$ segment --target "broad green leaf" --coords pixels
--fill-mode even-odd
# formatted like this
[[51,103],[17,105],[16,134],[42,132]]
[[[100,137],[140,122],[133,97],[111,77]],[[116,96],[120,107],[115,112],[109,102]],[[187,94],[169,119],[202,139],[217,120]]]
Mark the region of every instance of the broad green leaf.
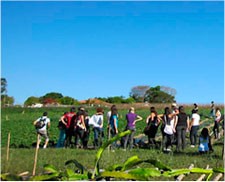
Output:
[[73,159],[73,160],[66,161],[65,165],[71,164],[71,163],[75,164],[76,167],[81,170],[82,175],[86,169],[85,168],[82,164],[77,161],[78,160]]
[[30,181],[45,181],[48,180],[46,181],[52,180],[56,180],[54,179],[58,177],[60,173],[51,173],[53,174],[48,174],[42,175],[34,176],[30,178]]
[[111,166],[106,169],[106,171],[118,171],[122,169],[123,165],[119,164],[115,164]]
[[55,167],[56,166],[54,166],[50,164],[45,164],[44,167],[45,170],[52,173],[58,173],[58,172]]
[[193,173],[198,173],[209,174],[213,172],[212,169],[207,169],[197,168],[194,168],[190,169],[190,172]]
[[178,176],[182,174],[186,174],[190,173],[190,169],[174,169],[176,170],[169,171],[165,171],[163,174],[164,177],[167,177]]
[[161,172],[159,170],[152,168],[135,168],[137,169],[133,169],[128,172],[128,174],[131,174],[137,177],[141,180],[149,180],[150,177],[157,177],[161,176]]
[[115,171],[105,171],[101,173],[100,172],[101,177],[109,177],[119,179],[124,179],[129,180],[127,179],[132,180],[141,180],[140,177],[132,175],[133,174],[129,174],[125,172]]
[[140,162],[144,162],[141,160],[140,160],[138,156],[133,156],[128,159],[127,160],[124,164],[122,169],[120,170],[123,171],[124,171],[131,168],[136,165],[140,163]]
[[129,130],[122,132],[117,135],[106,142],[101,146],[97,152],[95,159],[95,166],[94,171],[92,175],[92,179],[94,179],[95,175],[95,174],[99,175],[99,161],[101,158],[103,151],[111,144],[121,138],[131,133],[131,131]]
[[150,163],[156,167],[165,171],[170,171],[173,169],[171,168],[168,166],[167,166],[160,161],[156,159],[157,160],[153,159],[149,159],[144,161],[144,162]]
[[73,175],[69,176],[67,180],[70,181],[83,180],[88,180],[89,179],[87,175],[85,174],[78,174],[74,173]]
[[7,173],[3,174],[1,174],[1,180],[8,181],[22,181],[22,177],[15,175]]
[[67,167],[66,172],[67,176],[70,177],[74,175],[75,174],[73,170],[72,169],[68,169]]
[[225,169],[223,168],[213,168],[213,172],[219,173],[223,173],[224,174],[225,173]]

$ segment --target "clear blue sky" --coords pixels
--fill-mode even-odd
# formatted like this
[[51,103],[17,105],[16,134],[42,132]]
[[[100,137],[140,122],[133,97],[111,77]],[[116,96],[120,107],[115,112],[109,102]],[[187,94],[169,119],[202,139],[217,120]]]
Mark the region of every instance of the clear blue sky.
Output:
[[195,103],[208,104],[213,100],[217,103],[224,103],[224,2],[121,2],[49,2],[2,2],[1,6],[2,10],[1,35],[2,43],[1,61],[2,77],[6,78],[8,83],[8,95],[14,97],[17,104],[21,104],[30,96],[42,96],[50,92],[58,92],[76,99],[81,100],[95,97],[128,96],[133,86],[142,85],[155,86],[159,85],[172,87],[177,90],[176,99],[178,103]]

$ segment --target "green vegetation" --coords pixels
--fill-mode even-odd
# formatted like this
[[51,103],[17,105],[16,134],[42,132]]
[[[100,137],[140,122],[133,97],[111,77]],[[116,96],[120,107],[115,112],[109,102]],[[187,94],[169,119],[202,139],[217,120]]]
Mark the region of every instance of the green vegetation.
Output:
[[[188,145],[186,151],[180,154],[171,152],[167,154],[162,152],[158,149],[136,149],[125,151],[119,149],[114,152],[106,150],[110,142],[104,144],[102,149],[97,152],[96,150],[72,149],[61,149],[51,148],[39,150],[37,165],[36,176],[32,180],[74,180],[95,178],[109,178],[123,180],[131,179],[138,180],[172,180],[179,174],[191,173],[183,180],[196,180],[201,174],[205,173],[207,178],[211,174],[211,179],[217,175],[224,167],[224,162],[222,158],[223,137],[213,145],[214,152],[206,155],[199,155],[196,148],[190,148]],[[50,136],[50,140],[56,143],[59,132],[57,126],[59,117],[70,108],[38,108],[34,109],[28,108],[3,108],[2,111],[1,125],[2,129],[1,136],[1,174],[7,173],[16,175],[17,176],[1,176],[2,179],[9,178],[21,180],[17,175],[23,172],[28,171],[29,178],[33,171],[35,148],[31,145],[36,143],[36,132],[32,124],[35,119],[42,115],[43,111],[48,111],[51,121]],[[136,135],[140,135],[145,125],[145,119],[149,113],[149,109],[136,109],[136,113],[142,116],[144,120],[137,123],[137,130]],[[209,126],[214,122],[207,118],[210,108],[203,108],[199,108],[202,120],[208,119],[202,124],[201,128]],[[128,109],[119,109],[120,116],[119,119],[119,132],[123,131],[125,127],[125,115]],[[11,136],[9,161],[6,160],[6,152],[7,138],[9,131]],[[158,113],[163,113],[164,106],[157,106]],[[80,171],[83,165],[84,174],[78,175],[75,171]],[[190,115],[192,107],[186,106],[186,112]],[[95,109],[90,107],[89,114],[91,115],[95,113]],[[190,164],[194,164],[195,169],[189,170]],[[210,166],[211,170],[205,170],[207,163]],[[90,138],[89,144],[92,145],[92,138]],[[160,130],[158,130],[157,136],[160,136]],[[108,111],[105,107],[105,113]],[[96,169],[95,173],[92,171]],[[222,108],[222,113],[224,112]]]

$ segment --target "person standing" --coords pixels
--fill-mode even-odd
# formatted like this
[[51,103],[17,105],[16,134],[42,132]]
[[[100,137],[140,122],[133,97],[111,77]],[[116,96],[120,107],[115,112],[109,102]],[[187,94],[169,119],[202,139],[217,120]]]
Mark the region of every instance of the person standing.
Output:
[[[109,139],[117,135],[118,133],[118,121],[119,123],[118,118],[118,111],[116,107],[113,107],[111,113],[110,119],[109,134],[109,136],[110,134]],[[116,140],[112,145],[114,148],[117,147]]]
[[91,120],[93,125],[94,139],[94,147],[97,148],[95,147],[100,147],[102,144],[102,138],[104,134],[103,133],[103,116],[104,112],[102,108],[101,109],[100,107],[96,109],[96,114],[95,114],[89,119]]
[[66,122],[66,118],[65,118],[67,113],[66,111],[62,117],[61,115],[58,126],[60,132],[59,134],[59,138],[57,143],[56,148],[60,148],[65,146],[66,130],[67,121],[66,123],[65,120]]
[[177,112],[176,113],[172,113],[169,107],[167,107],[164,109],[164,113],[162,117],[163,123],[164,124],[163,133],[164,137],[163,138],[163,150],[166,151],[171,151],[173,138],[174,136],[174,128],[175,120],[177,119],[175,119]]
[[37,147],[38,149],[41,141],[41,139],[42,137],[45,138],[45,143],[43,147],[44,149],[47,148],[49,140],[48,132],[47,131],[50,127],[50,119],[46,116],[48,116],[48,113],[46,112],[44,112],[42,117],[39,118],[32,123],[35,125],[37,133],[38,134],[41,136],[37,142]]
[[194,111],[195,109],[198,113],[198,106],[195,102],[194,104]]
[[195,147],[195,146],[197,143],[197,133],[199,128],[200,120],[200,115],[198,114],[198,110],[194,109],[193,108],[192,113],[190,124],[189,127],[190,133],[190,137],[191,147]]
[[177,138],[177,152],[180,152],[182,147],[182,149],[183,151],[186,145],[185,137],[189,127],[189,119],[187,115],[184,110],[184,108],[185,107],[181,106],[179,108],[179,114],[177,115],[178,117],[176,123],[175,121],[175,126],[174,126]]
[[221,119],[221,115],[220,108],[217,107],[215,113],[215,117],[213,131],[215,139],[216,139],[220,138],[219,127]]
[[210,108],[211,106],[210,116],[211,118],[215,118],[215,108],[214,101],[211,101],[211,105]]
[[66,116],[62,118],[62,121],[67,123],[66,128],[66,136],[65,147],[71,146],[72,142],[72,138],[74,135],[74,128],[76,116],[75,109],[76,111],[75,107],[73,107],[69,110],[71,111],[69,112],[65,115]]
[[112,105],[110,109],[110,111],[108,111],[106,117],[107,115],[107,136],[109,140],[110,137],[110,122],[111,114],[113,109],[116,108],[116,105]]
[[128,148],[127,147],[128,139],[129,141],[129,145],[131,150],[133,147],[133,139],[136,129],[136,122],[142,120],[143,118],[135,113],[135,111],[134,107],[132,107],[129,109],[129,113],[126,114],[127,125],[126,126],[126,130],[130,130],[131,132],[131,134],[127,135],[126,134],[124,145],[124,149]]
[[155,137],[158,129],[158,127],[160,123],[161,118],[159,117],[155,108],[156,107],[150,107],[150,114],[146,119],[147,126],[148,125],[150,126],[149,131],[147,135],[148,135],[148,142],[149,146],[153,146],[156,145]]
[[90,118],[88,114],[88,112],[89,111],[85,110],[85,115],[84,119],[85,121],[86,131],[84,132],[83,141],[83,145],[84,149],[88,149],[88,144],[90,132],[90,128],[89,123]]
[[79,139],[81,143],[81,148],[85,147],[84,146],[84,135],[87,130],[86,128],[85,121],[85,114],[86,114],[84,109],[83,108],[79,108],[78,112],[76,113],[76,117],[74,129],[75,139],[75,144],[76,148],[79,148]]

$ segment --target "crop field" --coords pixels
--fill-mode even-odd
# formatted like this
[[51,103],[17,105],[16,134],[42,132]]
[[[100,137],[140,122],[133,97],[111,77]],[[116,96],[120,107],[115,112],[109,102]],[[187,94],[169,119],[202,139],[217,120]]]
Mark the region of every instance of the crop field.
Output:
[[[36,141],[37,138],[35,129],[33,125],[33,121],[40,117],[44,111],[47,111],[51,121],[51,126],[49,130],[50,141],[48,149],[40,149],[38,155],[36,174],[40,175],[44,173],[44,167],[46,164],[53,165],[57,170],[61,172],[65,170],[65,162],[71,160],[75,160],[82,164],[86,169],[93,170],[95,165],[95,159],[97,150],[91,149],[87,150],[71,148],[63,149],[56,149],[55,145],[57,142],[59,131],[57,127],[60,116],[66,111],[69,111],[70,108],[2,108],[1,113],[1,174],[7,173],[17,175],[26,172],[27,176],[32,176],[34,161]],[[114,164],[123,164],[128,159],[133,156],[137,156],[142,160],[153,159],[158,160],[174,169],[187,169],[192,163],[195,167],[205,169],[208,164],[210,168],[224,168],[224,162],[222,156],[222,151],[224,140],[224,138],[214,141],[213,146],[214,152],[206,155],[199,155],[197,147],[190,149],[189,133],[186,134],[187,146],[185,151],[179,154],[174,152],[168,153],[164,153],[159,149],[148,149],[136,148],[131,151],[124,151],[119,149],[114,152],[108,151],[106,148],[102,156],[99,165],[101,169],[105,169]],[[137,108],[136,113],[144,118],[142,121],[137,122],[136,126],[137,130],[135,136],[137,138],[146,141],[147,136],[143,135],[143,130],[145,126],[145,120],[149,113],[149,108]],[[205,106],[203,107],[199,107],[199,112],[202,122],[199,130],[199,134],[203,127],[208,127],[211,133],[213,126],[213,120],[209,118],[210,106]],[[125,115],[128,110],[123,107],[119,108],[119,132],[124,131],[126,124]],[[174,175],[170,178],[163,176],[154,176],[146,179],[154,181],[174,180]],[[184,178],[184,180],[195,180],[202,174],[193,174],[191,173]],[[9,159],[7,159],[7,149],[8,135],[10,132]],[[88,145],[91,148],[93,144],[93,131],[91,134]],[[192,106],[186,106],[186,114],[191,115]],[[87,108],[90,116],[95,113],[95,108]],[[159,114],[163,113],[164,106],[158,106],[157,110]],[[161,134],[159,128],[156,139],[159,143],[161,140]],[[139,167],[149,167],[148,163],[140,163]],[[110,109],[106,108],[105,109],[104,119],[106,123],[106,113]],[[73,165],[69,164],[68,166],[75,170]],[[106,133],[106,124],[104,126],[105,135]],[[35,180],[41,180],[46,178],[38,178]],[[218,174],[213,173],[212,178]],[[223,114],[225,110],[221,107]],[[104,139],[105,143],[107,141],[105,137]],[[154,167],[151,163],[150,167]],[[223,177],[219,179],[223,181]]]

